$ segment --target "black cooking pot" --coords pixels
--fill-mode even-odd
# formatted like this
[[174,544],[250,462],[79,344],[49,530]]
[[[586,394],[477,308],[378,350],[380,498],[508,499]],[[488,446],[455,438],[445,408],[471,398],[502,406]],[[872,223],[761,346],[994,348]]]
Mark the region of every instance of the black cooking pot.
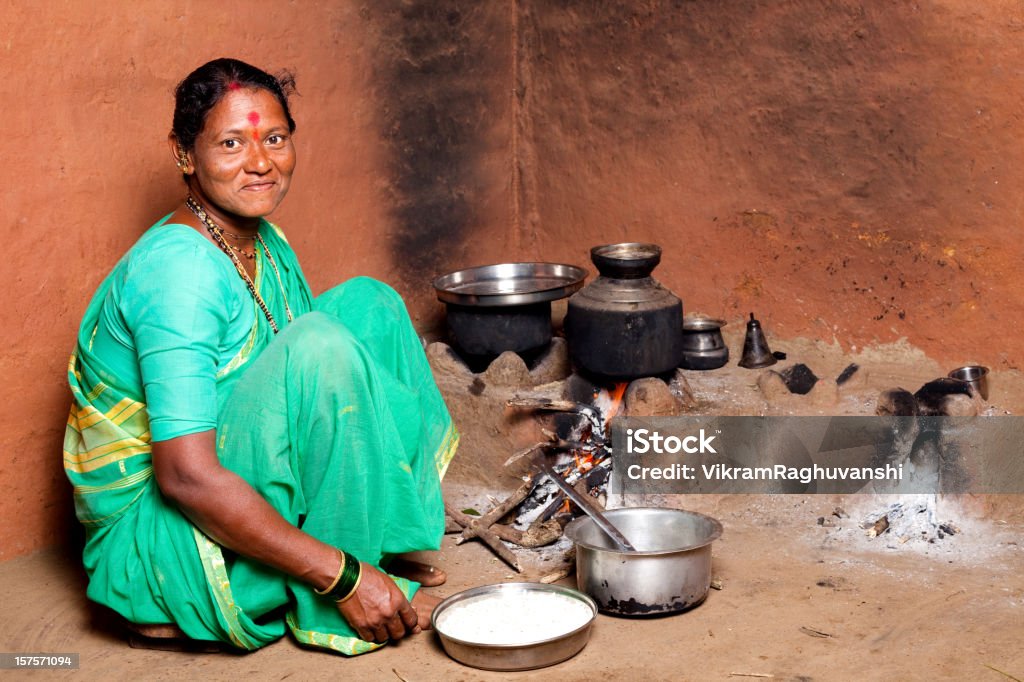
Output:
[[450,341],[461,353],[482,358],[494,357],[506,351],[525,353],[547,346],[551,339],[551,301],[570,295],[582,286],[586,273],[582,268],[570,265],[550,263],[506,263],[483,266],[455,272],[435,279],[434,285],[438,298],[447,305],[447,324]]
[[544,347],[550,342],[552,335],[550,301],[518,306],[465,306],[452,303],[447,304],[446,321],[450,342],[463,353],[476,356],[495,356],[509,350],[519,353],[524,353]]
[[676,368],[682,359],[683,308],[681,300],[651,277],[651,272],[660,263],[661,247],[645,243],[622,243],[595,247],[591,251],[591,257],[601,276],[569,298],[565,329],[571,356],[576,366],[592,374],[615,380],[627,380],[666,373]]

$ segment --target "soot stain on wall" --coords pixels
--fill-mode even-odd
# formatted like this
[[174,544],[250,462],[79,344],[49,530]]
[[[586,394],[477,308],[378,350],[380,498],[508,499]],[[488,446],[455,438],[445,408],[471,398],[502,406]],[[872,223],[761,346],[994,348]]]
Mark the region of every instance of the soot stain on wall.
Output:
[[488,149],[487,135],[491,93],[500,90],[502,80],[498,55],[505,17],[493,3],[476,3],[464,0],[390,1],[366,9],[380,34],[380,53],[376,60],[382,130],[389,160],[388,186],[395,225],[389,246],[402,278],[419,281],[446,271],[451,255],[470,239],[479,222],[476,215],[486,188],[477,171]]

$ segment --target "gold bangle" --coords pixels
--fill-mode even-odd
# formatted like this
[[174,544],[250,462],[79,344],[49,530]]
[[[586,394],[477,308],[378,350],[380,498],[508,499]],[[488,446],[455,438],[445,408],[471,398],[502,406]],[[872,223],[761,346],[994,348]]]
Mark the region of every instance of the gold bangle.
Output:
[[316,594],[323,596],[331,592],[337,585],[341,578],[345,568],[346,562],[345,554],[339,549],[336,549],[341,559],[341,563],[337,573],[334,579],[328,587],[321,591],[316,589],[314,590]]
[[354,585],[351,590],[346,596],[336,602],[339,604],[346,602],[354,596],[360,585],[362,576],[362,568],[360,563],[359,566],[359,573]]

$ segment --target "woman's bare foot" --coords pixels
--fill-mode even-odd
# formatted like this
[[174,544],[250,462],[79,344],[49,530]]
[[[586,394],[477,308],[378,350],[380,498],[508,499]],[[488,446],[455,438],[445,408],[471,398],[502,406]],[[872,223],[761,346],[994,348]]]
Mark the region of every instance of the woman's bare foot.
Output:
[[420,583],[423,587],[433,587],[441,585],[446,582],[447,576],[445,572],[431,565],[397,556],[387,567],[387,571],[392,574],[401,577]]
[[427,594],[423,590],[418,590],[414,595],[411,604],[417,613],[418,619],[418,625],[421,630],[427,630],[431,629],[431,616],[434,609],[442,600],[441,598]]

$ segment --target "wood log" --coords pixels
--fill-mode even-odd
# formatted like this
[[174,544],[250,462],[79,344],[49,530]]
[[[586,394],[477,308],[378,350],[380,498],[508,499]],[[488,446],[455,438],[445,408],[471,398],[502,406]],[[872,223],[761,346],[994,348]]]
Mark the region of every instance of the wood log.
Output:
[[470,532],[472,536],[480,539],[492,549],[498,557],[503,560],[518,572],[522,572],[522,567],[512,551],[506,546],[498,536],[487,528],[476,525],[476,520],[446,505],[446,510],[449,516],[466,529],[463,533]]

